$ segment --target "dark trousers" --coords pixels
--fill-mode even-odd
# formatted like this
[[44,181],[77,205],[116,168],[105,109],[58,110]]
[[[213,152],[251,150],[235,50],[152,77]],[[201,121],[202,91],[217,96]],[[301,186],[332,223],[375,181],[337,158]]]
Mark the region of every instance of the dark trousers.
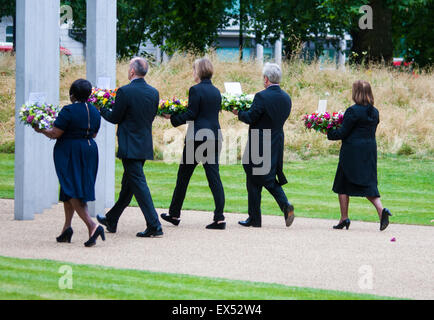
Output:
[[122,159],[124,170],[122,181],[122,185],[118,200],[112,209],[107,213],[106,217],[109,221],[117,223],[124,210],[128,207],[134,195],[143,213],[148,227],[154,228],[161,226],[153,202],[143,170],[145,160]]
[[[209,186],[213,195],[215,204],[214,221],[222,221],[226,219],[223,214],[225,202],[224,190],[219,173],[219,167],[218,160],[220,148],[219,147],[219,142],[215,141],[199,142],[195,141],[194,144],[194,152],[196,152],[197,148],[204,143],[211,143],[215,148],[215,155],[213,163],[204,162],[203,165],[205,171]],[[199,163],[195,156],[191,163],[188,162],[186,158],[186,147],[184,147],[182,163],[180,164],[178,172],[176,186],[173,195],[169,211],[170,216],[179,218],[181,214],[181,211],[190,179],[195,169]]]
[[[261,195],[263,186],[257,184],[253,181],[249,175],[247,175],[247,180],[246,184],[248,193],[248,213],[251,220],[256,223],[261,223]],[[287,198],[284,192],[282,187],[276,183],[274,183],[270,186],[265,186],[265,187],[275,199],[283,213],[289,203]]]

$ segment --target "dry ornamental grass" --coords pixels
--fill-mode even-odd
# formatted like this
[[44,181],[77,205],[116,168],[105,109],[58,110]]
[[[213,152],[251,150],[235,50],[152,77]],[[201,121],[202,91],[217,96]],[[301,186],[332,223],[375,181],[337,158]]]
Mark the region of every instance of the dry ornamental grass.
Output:
[[[421,72],[415,75],[378,65],[372,65],[366,68],[347,67],[346,71],[333,70],[333,65],[320,71],[320,63],[307,64],[299,60],[294,60],[283,64],[282,88],[291,95],[293,106],[290,118],[285,125],[286,139],[286,159],[307,159],[312,157],[338,153],[340,144],[335,142],[330,142],[321,134],[314,132],[307,132],[301,119],[304,114],[314,112],[320,99],[328,98],[328,111],[344,110],[352,104],[351,97],[352,84],[355,80],[362,79],[369,81],[373,88],[377,108],[380,112],[380,124],[377,132],[378,152],[408,155],[412,154],[422,157],[432,157],[434,149],[433,129],[434,95],[434,76],[432,72]],[[167,65],[152,66],[146,78],[147,82],[159,90],[161,98],[187,98],[189,87],[195,84],[192,79],[192,63],[195,57],[175,55]],[[15,58],[9,55],[0,55],[0,146],[13,142],[14,136],[15,81]],[[223,93],[225,81],[233,81],[240,82],[245,93],[255,93],[263,89],[260,67],[253,62],[233,63],[220,61],[211,55],[215,70],[214,83]],[[78,78],[84,78],[86,74],[84,65],[70,65],[62,62],[60,78],[60,92],[61,106],[69,103],[69,85]],[[165,139],[165,134],[172,128],[169,121],[158,117],[154,123],[154,137],[157,159],[161,157],[167,143],[176,138],[182,144],[184,129],[175,132],[175,137]],[[245,132],[247,126],[237,120],[235,116],[227,112],[222,112],[220,121],[226,138],[230,138],[233,132]],[[128,61],[119,61],[117,67],[117,81],[118,87],[127,84]]]

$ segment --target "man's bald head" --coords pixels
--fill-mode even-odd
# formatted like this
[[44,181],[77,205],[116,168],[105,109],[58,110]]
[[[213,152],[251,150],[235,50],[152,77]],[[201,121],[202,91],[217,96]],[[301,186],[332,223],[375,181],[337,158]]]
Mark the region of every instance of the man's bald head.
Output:
[[148,71],[149,67],[147,60],[143,58],[139,57],[134,57],[130,62],[130,72],[133,71],[134,71],[135,76],[140,77],[145,77]]

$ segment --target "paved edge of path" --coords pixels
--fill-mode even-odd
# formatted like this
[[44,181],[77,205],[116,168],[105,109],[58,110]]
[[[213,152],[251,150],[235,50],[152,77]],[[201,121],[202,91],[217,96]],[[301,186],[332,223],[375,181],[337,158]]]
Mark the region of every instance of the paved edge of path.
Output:
[[[285,228],[283,216],[263,216],[263,228],[246,228],[239,226],[237,222],[246,218],[245,214],[226,214],[228,227],[225,231],[206,230],[205,226],[212,220],[212,213],[197,211],[183,211],[180,227],[174,227],[163,221],[164,237],[160,239],[137,239],[134,234],[145,229],[144,218],[139,208],[127,208],[119,224],[117,234],[107,234],[107,241],[98,243],[96,247],[89,249],[82,247],[88,236],[83,224],[76,215],[73,223],[74,235],[72,244],[56,244],[55,238],[63,224],[63,208],[59,204],[35,217],[34,221],[13,221],[13,200],[0,200],[0,255],[22,258],[47,259],[76,263],[200,276],[229,279],[282,284],[292,286],[344,291],[402,298],[434,299],[434,282],[432,270],[434,270],[434,230],[431,226],[390,225],[386,231],[380,232],[376,223],[354,221],[349,230],[334,230],[330,227],[337,221],[321,219],[297,218],[290,228]],[[165,210],[156,210],[160,213]]]

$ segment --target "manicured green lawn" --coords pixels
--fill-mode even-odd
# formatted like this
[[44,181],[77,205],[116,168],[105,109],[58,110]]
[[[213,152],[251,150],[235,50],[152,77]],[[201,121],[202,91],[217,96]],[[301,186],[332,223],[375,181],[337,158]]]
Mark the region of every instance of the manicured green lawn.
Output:
[[[434,191],[432,184],[434,177],[434,161],[427,159],[409,159],[402,157],[385,157],[378,160],[378,170],[379,188],[384,206],[389,208],[393,214],[390,222],[395,223],[433,225],[431,221],[434,217]],[[332,219],[338,219],[340,215],[337,197],[331,190],[338,160],[336,156],[327,158],[293,162],[285,164],[284,170],[290,183],[283,187],[290,201],[294,204],[297,216]],[[145,171],[156,208],[168,208],[176,180],[178,164],[167,164],[160,162],[148,162],[145,166]],[[225,191],[226,201],[225,212],[247,213],[247,192],[245,186],[245,175],[241,165],[223,165],[220,170]],[[208,187],[203,168],[199,166],[193,175],[184,204],[184,209],[211,211],[215,210],[212,195]],[[14,179],[13,174],[13,155],[0,154],[0,198],[13,198]],[[350,202],[350,217],[355,220],[370,221],[378,222],[378,217],[374,208],[366,199],[353,197]],[[280,210],[272,197],[264,190],[262,200],[262,213],[280,215]],[[117,160],[116,169],[116,191],[118,196],[123,169],[121,163]],[[135,201],[131,205],[137,205]]]
[[[290,287],[282,285],[228,280],[151,272],[135,270],[117,269],[98,266],[80,265],[47,260],[34,260],[0,257],[0,299],[102,299],[126,299],[169,300],[203,299],[254,300],[269,300],[273,299],[284,300],[300,299],[304,300],[313,299],[388,299],[383,297],[335,291]],[[72,289],[59,289],[59,279],[66,273],[59,273],[59,268],[64,265],[70,266],[72,271]]]

